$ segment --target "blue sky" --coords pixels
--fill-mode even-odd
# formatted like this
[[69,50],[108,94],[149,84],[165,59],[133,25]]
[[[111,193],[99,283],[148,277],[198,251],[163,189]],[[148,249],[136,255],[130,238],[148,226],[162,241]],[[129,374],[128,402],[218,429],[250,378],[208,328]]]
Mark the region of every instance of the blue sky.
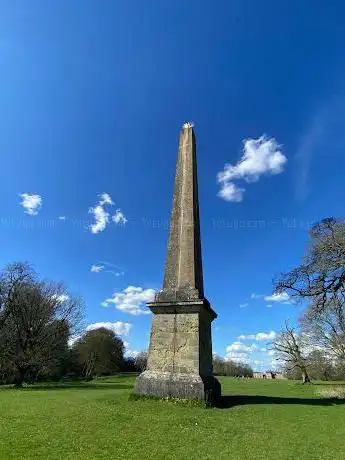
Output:
[[[219,316],[213,327],[214,350],[220,355],[249,360],[256,368],[270,368],[272,356],[261,350],[288,317],[294,321],[301,309],[286,299],[264,300],[272,294],[272,277],[298,263],[306,247],[308,226],[322,217],[343,215],[344,192],[345,142],[342,125],[345,113],[345,39],[343,2],[285,1],[221,1],[214,3],[202,1],[131,1],[3,0],[0,5],[0,108],[1,266],[13,260],[28,260],[43,277],[66,281],[71,291],[84,297],[87,309],[87,324],[110,322],[123,336],[132,351],[146,349],[151,318],[139,304],[161,288],[179,133],[183,121],[194,120],[197,139],[205,292]],[[258,139],[266,133],[271,153],[279,151],[286,159],[279,171],[264,167],[258,176],[237,171],[236,186],[246,189],[239,203],[220,198],[217,176],[228,164],[237,165],[244,152],[244,139]],[[93,234],[94,215],[90,207],[98,213],[100,225]],[[90,271],[92,265],[104,267],[100,272]]]

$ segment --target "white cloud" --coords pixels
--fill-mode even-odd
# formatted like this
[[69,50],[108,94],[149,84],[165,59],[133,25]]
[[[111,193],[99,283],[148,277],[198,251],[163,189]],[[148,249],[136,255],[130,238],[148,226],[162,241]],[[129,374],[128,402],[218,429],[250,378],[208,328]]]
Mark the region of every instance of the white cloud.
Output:
[[262,174],[277,174],[281,173],[287,160],[286,158],[279,149],[280,147],[274,138],[268,138],[264,135],[256,139],[247,139],[243,141],[243,151],[242,156],[238,163],[234,166],[227,164],[225,167],[223,172],[219,173],[218,178],[220,182],[237,179],[243,179],[248,182],[257,182]]
[[39,194],[22,193],[18,195],[22,198],[22,200],[20,204],[25,210],[24,212],[32,216],[33,216],[37,215],[42,206],[42,198]]
[[273,340],[275,339],[277,334],[276,333],[275,331],[270,331],[269,333],[261,332],[257,333],[256,336],[255,340],[259,341],[262,340],[267,340],[265,341]]
[[269,302],[273,302],[280,303],[288,305],[288,304],[292,304],[295,302],[294,301],[286,292],[282,292],[280,293],[273,293],[272,295],[266,296],[264,298],[265,301]]
[[113,222],[117,224],[121,224],[125,225],[127,222],[128,221],[120,209],[117,209],[115,213],[112,217]]
[[239,341],[236,341],[226,347],[226,353],[233,352],[244,352],[248,353],[259,352],[267,352],[266,348],[262,348],[258,347],[254,342],[251,346],[246,345]]
[[93,208],[92,207],[89,209],[89,213],[94,215],[95,223],[89,226],[91,233],[96,234],[105,230],[106,227],[109,222],[109,213],[105,211],[103,207],[100,205],[98,205]]
[[261,366],[265,365],[265,361],[263,360],[250,360],[249,363],[255,366]]
[[269,350],[268,353],[269,356],[274,356],[275,352],[274,350]]
[[234,183],[230,182],[223,182],[220,191],[218,192],[218,196],[226,201],[236,202],[238,203],[242,201],[243,201],[243,197],[245,190],[244,188],[237,187]]
[[276,175],[281,173],[287,160],[285,156],[280,150],[280,146],[274,138],[269,138],[264,135],[256,139],[247,139],[243,141],[243,145],[242,156],[236,165],[226,164],[221,172],[218,173],[217,178],[221,188],[218,194],[218,196],[228,201],[239,202],[243,201],[243,195],[246,189],[237,187],[233,182],[235,180],[243,180],[248,183],[257,182],[261,175]]
[[116,334],[120,336],[127,336],[132,328],[132,324],[127,322],[115,321],[117,322],[99,322],[88,325],[86,329],[88,331],[100,328],[103,328],[108,329],[112,331]]
[[[118,321],[114,322],[99,322],[91,324],[86,327],[85,331],[95,330],[96,329],[103,328],[108,329],[112,331],[116,334],[120,336],[127,336],[132,328],[132,324],[125,322]],[[70,347],[79,339],[82,337],[82,334],[78,334],[69,338],[68,343]],[[122,341],[126,350],[129,346],[129,343],[125,341]]]
[[228,352],[226,355],[225,359],[227,360],[231,360],[237,362],[244,362],[244,363],[248,362],[248,353],[240,352]]
[[241,340],[255,340],[256,335],[254,334],[250,335],[242,335],[238,336],[238,339]]
[[59,216],[58,219],[64,221],[68,218],[65,216]]
[[248,303],[242,303],[244,304],[240,304],[239,307],[242,308],[246,308],[248,305]]
[[254,340],[259,341],[264,340],[268,341],[273,340],[275,339],[277,334],[276,333],[275,331],[271,331],[267,333],[263,332],[260,332],[256,334],[248,335],[241,335],[237,338],[240,340]]
[[114,201],[113,203],[111,196],[107,193],[103,193],[100,195],[100,199],[99,204],[102,206],[106,204],[113,205],[114,205]]
[[239,341],[236,341],[229,345],[226,347],[226,353],[235,352],[243,352],[250,353],[257,350],[257,346],[254,344],[253,344],[250,346],[248,346]]
[[132,350],[130,347],[130,346],[129,342],[125,341],[122,343],[124,344],[125,352],[125,356],[127,357],[136,358],[136,357],[140,352],[136,350]]
[[120,292],[115,292],[111,298],[105,299],[101,306],[107,306],[110,304],[114,304],[116,309],[129,314],[137,316],[138,315],[143,315],[150,314],[150,311],[144,307],[146,302],[150,302],[154,300],[155,291],[152,289],[145,289],[141,287],[129,286]]
[[[253,293],[250,296],[251,299],[262,299],[262,298],[267,302],[273,302],[277,303],[290,304],[294,303],[294,302],[286,292],[283,292],[279,293],[273,293],[272,295],[268,295]],[[269,308],[273,306],[270,304],[269,305],[265,305]]]
[[90,271],[96,273],[97,273],[101,272],[104,268],[104,266],[102,265],[93,264],[92,266],[91,264]]
[[[89,226],[91,233],[96,234],[105,230],[110,220],[110,213],[105,210],[104,206],[107,205],[111,206],[115,204],[114,203],[111,197],[108,193],[102,193],[99,197],[98,205],[89,209],[89,213],[94,216],[95,222]],[[125,224],[127,221],[123,213],[120,209],[117,209],[115,213],[112,217],[112,221],[117,224]]]
[[125,353],[125,354],[127,357],[136,358],[136,357],[140,352],[136,350],[133,350],[129,348],[126,348]]
[[273,359],[270,364],[273,370],[274,368],[274,370],[281,369],[283,365],[284,367],[285,362],[282,360]]
[[282,302],[287,301],[291,298],[290,297],[286,292],[283,292],[279,293],[273,293],[272,295],[266,296],[264,298],[265,301],[272,302]]

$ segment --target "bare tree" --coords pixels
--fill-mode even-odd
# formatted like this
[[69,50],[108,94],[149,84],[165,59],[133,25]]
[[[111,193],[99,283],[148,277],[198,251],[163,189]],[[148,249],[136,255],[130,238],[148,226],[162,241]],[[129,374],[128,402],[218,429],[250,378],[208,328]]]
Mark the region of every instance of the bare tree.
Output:
[[61,283],[46,282],[37,280],[37,276],[30,266],[26,264],[17,263],[7,266],[0,276],[0,332],[3,357],[15,367],[17,374],[16,382],[19,387],[28,378],[37,375],[39,371],[56,357],[56,350],[61,348],[62,336],[66,345],[70,334],[76,333],[81,323],[82,315],[82,304],[81,300],[68,294],[65,286]]
[[148,353],[145,351],[141,352],[135,357],[135,364],[137,368],[141,372],[145,371],[147,367]]
[[325,351],[330,359],[336,360],[345,365],[345,305],[340,301],[339,296],[326,301],[322,310],[313,304],[308,307],[301,319],[302,330],[313,348]]
[[335,368],[332,362],[329,358],[323,351],[324,350],[316,349],[312,350],[308,356],[308,371],[311,378],[319,380],[330,380],[334,378],[335,372]]
[[278,337],[272,345],[272,349],[276,352],[276,359],[284,361],[286,366],[286,371],[291,371],[296,368],[301,371],[303,384],[311,382],[307,370],[307,364],[308,366],[307,358],[302,339],[297,334],[294,329],[289,326],[286,321],[285,328],[278,335]]
[[14,263],[7,265],[4,270],[0,274],[0,330],[5,324],[6,320],[10,314],[11,310],[11,306],[15,301],[16,294],[19,288],[26,283],[30,284],[34,282],[34,272],[32,268],[28,263],[14,262]]
[[276,292],[281,292],[285,291],[297,299],[307,300],[314,305],[314,310],[323,311],[330,302],[335,304],[339,303],[344,304],[345,298],[345,221],[332,218],[328,218],[323,220],[312,228],[310,232],[310,244],[306,255],[302,261],[301,265],[287,273],[283,274],[274,282]]

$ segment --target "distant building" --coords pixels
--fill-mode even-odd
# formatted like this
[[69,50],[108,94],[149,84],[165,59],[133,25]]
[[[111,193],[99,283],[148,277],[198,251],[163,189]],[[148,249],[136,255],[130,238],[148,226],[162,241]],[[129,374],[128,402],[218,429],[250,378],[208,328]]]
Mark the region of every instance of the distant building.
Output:
[[270,372],[254,372],[253,374],[253,378],[260,379],[286,379],[286,377],[280,372],[274,372],[268,371]]
[[275,377],[273,378],[278,379],[287,379],[287,378],[283,373],[279,372],[277,372],[276,374],[275,372]]
[[266,378],[266,374],[261,372],[253,372],[253,378],[260,379]]

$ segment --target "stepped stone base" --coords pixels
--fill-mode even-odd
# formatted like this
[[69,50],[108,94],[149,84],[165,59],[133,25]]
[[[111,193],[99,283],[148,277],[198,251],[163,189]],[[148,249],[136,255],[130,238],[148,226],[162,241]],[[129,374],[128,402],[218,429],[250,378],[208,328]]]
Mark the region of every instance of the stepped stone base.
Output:
[[173,302],[155,302],[148,305],[153,314],[147,368],[136,380],[135,392],[139,394],[164,398],[169,397],[183,399],[201,400],[212,405],[220,395],[221,391],[220,384],[212,375],[212,358],[211,323],[216,315],[206,299],[194,299],[196,300]]
[[202,377],[195,374],[181,374],[165,372],[161,372],[145,371],[137,378],[134,393],[148,396],[163,397],[161,398],[169,397],[181,399],[188,399],[205,401],[207,405],[213,405],[220,398],[221,392],[221,386],[217,379],[212,376]]

